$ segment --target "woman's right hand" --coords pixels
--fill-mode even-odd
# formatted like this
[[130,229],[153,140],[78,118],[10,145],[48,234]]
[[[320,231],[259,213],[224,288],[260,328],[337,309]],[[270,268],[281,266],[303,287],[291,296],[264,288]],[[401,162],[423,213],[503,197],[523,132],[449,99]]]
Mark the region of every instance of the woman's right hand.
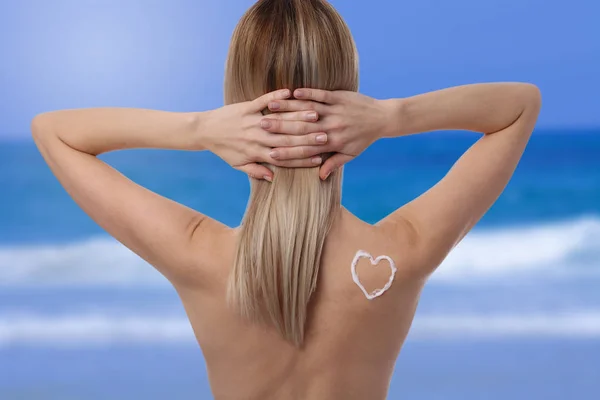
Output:
[[[381,137],[392,136],[396,123],[395,102],[386,100],[378,100],[355,92],[345,91],[327,91],[315,89],[299,89],[294,92],[295,100],[284,99],[269,102],[269,110],[276,112],[293,112],[311,110],[315,111],[319,114],[318,130],[328,134],[328,143],[323,146],[304,146],[275,148],[278,160],[304,159],[328,152],[336,153],[323,164],[320,171],[321,178],[325,179],[335,170],[359,155],[370,145]],[[271,120],[271,126],[268,130],[273,133],[290,130],[287,126],[289,122],[281,120]]]

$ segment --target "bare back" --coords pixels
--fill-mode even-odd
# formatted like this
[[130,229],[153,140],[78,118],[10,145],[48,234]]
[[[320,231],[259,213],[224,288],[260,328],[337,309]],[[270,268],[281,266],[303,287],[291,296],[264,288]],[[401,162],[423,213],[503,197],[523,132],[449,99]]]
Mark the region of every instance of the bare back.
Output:
[[[541,105],[541,96],[537,88],[526,84],[502,83],[470,85],[442,90],[389,103],[391,108],[382,106],[392,121],[402,120],[403,130],[399,135],[442,129],[466,129],[486,133],[462,155],[445,177],[425,193],[397,210],[376,226],[368,225],[342,209],[326,241],[317,288],[310,305],[304,348],[298,349],[286,342],[272,329],[244,323],[225,303],[226,284],[233,261],[237,232],[196,211],[135,184],[95,156],[126,143],[143,147],[159,147],[167,137],[159,127],[186,137],[187,119],[170,113],[112,109],[68,110],[37,116],[32,123],[32,134],[41,153],[58,179],[79,206],[106,231],[153,266],[172,282],[179,293],[207,362],[210,382],[216,399],[385,399],[395,362],[411,324],[422,287],[427,278],[489,209],[507,185],[531,136]],[[390,289],[378,298],[369,301],[353,279],[350,267],[358,250],[391,257],[398,269]],[[340,101],[346,105],[346,115],[358,115],[364,101],[373,104],[354,93],[336,94],[310,89],[306,99],[324,103]],[[372,267],[366,259],[357,265],[360,279],[369,292],[384,285],[389,276],[389,267]],[[364,130],[373,129],[367,114],[362,122]]]
[[[282,339],[273,328],[250,324],[239,318],[226,304],[225,296],[227,279],[235,247],[236,231],[223,227],[210,255],[211,283],[209,290],[195,290],[191,287],[178,289],[206,361],[212,390],[216,399],[353,399],[385,399],[396,359],[410,327],[422,287],[422,281],[410,275],[411,252],[410,233],[399,240],[396,230],[392,237],[384,227],[372,226],[360,220],[344,209],[329,235],[325,245],[317,291],[311,301],[304,348],[298,349]],[[351,264],[358,250],[365,250],[374,256],[385,255],[391,257],[398,269],[389,291],[370,301],[352,279]],[[361,282],[369,292],[384,286],[391,274],[391,268],[386,260],[374,266],[364,257],[357,264],[356,270]]]

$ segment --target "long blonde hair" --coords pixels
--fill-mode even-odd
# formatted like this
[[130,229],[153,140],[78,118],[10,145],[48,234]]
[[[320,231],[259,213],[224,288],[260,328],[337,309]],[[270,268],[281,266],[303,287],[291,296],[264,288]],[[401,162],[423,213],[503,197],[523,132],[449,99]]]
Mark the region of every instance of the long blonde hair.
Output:
[[[279,168],[269,165],[274,172],[274,183],[251,179],[251,193],[248,205],[240,230],[234,263],[228,286],[228,300],[242,316],[254,322],[262,322],[274,326],[285,339],[297,346],[303,345],[307,311],[310,299],[316,288],[322,252],[326,237],[341,206],[341,170],[335,171],[323,182],[319,177],[319,168],[293,169]],[[270,91],[286,88],[293,90],[304,87],[331,90],[358,91],[358,58],[355,44],[347,25],[333,7],[324,0],[260,0],[242,17],[234,32],[227,62],[225,78],[225,103],[230,104],[252,100]]]

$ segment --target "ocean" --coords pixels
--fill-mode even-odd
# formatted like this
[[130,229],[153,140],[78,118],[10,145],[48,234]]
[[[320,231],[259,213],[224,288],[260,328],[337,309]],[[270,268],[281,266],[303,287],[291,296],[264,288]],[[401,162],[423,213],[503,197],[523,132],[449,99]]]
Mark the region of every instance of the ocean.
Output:
[[[563,130],[535,132],[514,177],[499,200],[432,277],[424,291],[411,333],[399,358],[390,389],[389,399],[499,400],[510,399],[598,399],[600,393],[600,131]],[[211,399],[204,361],[175,292],[160,275],[96,226],[63,191],[31,141],[0,141],[0,400],[33,399]],[[343,204],[362,219],[373,223],[429,188],[446,173],[454,161],[478,138],[477,134],[444,132],[380,141],[345,168]],[[154,150],[129,150],[100,157],[138,183],[233,226],[241,221],[249,191],[248,179],[211,154]]]

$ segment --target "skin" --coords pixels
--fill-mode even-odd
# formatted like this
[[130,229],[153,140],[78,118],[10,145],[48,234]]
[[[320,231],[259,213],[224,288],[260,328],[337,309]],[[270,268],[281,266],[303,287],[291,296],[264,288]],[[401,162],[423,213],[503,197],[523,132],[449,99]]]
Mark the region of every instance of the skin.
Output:
[[[32,121],[33,136],[48,165],[79,206],[105,230],[160,271],[177,289],[205,358],[215,399],[385,399],[394,365],[409,330],[422,289],[429,276],[497,199],[510,179],[534,128],[541,104],[539,89],[529,84],[505,83],[462,86],[403,99],[377,100],[355,93],[301,89],[293,94],[276,92],[251,102],[202,113],[169,113],[147,110],[105,109],[67,110],[41,114]],[[311,304],[304,348],[298,349],[281,339],[270,327],[254,325],[242,320],[225,305],[226,281],[233,258],[237,231],[135,184],[96,157],[103,152],[124,148],[147,147],[213,151],[233,167],[259,177],[273,175],[257,162],[314,166],[312,157],[325,152],[337,152],[321,166],[321,179],[361,153],[375,140],[443,129],[467,129],[483,133],[482,138],[466,151],[442,180],[424,194],[400,208],[375,225],[366,224],[342,207],[325,245],[318,287]],[[376,256],[384,254],[393,258],[398,270],[390,291],[369,302],[351,279],[350,263],[359,248]],[[369,292],[388,281],[389,268],[370,267],[365,259],[357,265],[361,280]],[[267,107],[278,113],[265,118],[259,111]],[[327,133],[327,143],[317,143],[316,136]],[[319,118],[306,118],[307,111],[316,111]]]

